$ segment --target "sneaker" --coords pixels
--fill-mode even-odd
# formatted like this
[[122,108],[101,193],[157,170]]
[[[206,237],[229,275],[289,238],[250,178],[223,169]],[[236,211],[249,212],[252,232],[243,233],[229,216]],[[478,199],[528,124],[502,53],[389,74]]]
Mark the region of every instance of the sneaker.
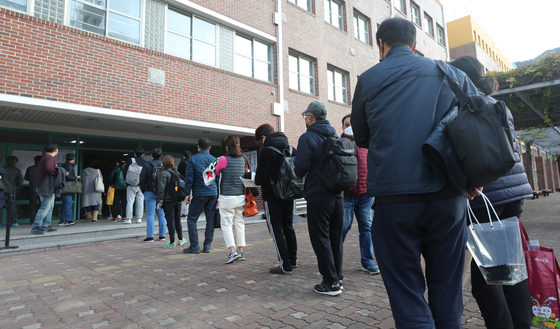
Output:
[[153,243],[154,241],[153,237],[148,237],[144,239],[143,242],[148,243]]
[[272,274],[290,275],[293,274],[293,271],[285,271],[279,266],[274,267],[270,268],[269,272]]
[[18,223],[15,223],[11,224],[11,227],[15,227],[19,226]]
[[118,219],[116,218],[114,218],[110,220],[112,221],[110,222],[114,223],[118,222]]
[[49,225],[46,229],[42,230],[44,234],[45,232],[49,233],[56,232],[57,230],[58,229],[54,229],[50,226]]
[[142,219],[140,218],[138,218],[136,222],[137,223],[142,223]]
[[167,248],[174,248],[176,247],[176,243],[175,242],[171,243],[169,242],[162,245],[164,246],[162,247]]
[[314,287],[315,292],[331,296],[336,296],[342,293],[341,289],[340,288],[340,283],[336,282],[330,285],[323,282],[323,283],[319,284]]
[[240,257],[237,259],[241,261],[241,260],[245,260],[244,254],[242,252],[240,253],[239,254]]
[[229,255],[225,263],[227,264],[231,263],[237,259],[241,257],[237,252],[237,251]]
[[126,220],[126,219],[122,222],[125,224],[131,224],[131,220]]
[[158,237],[159,242],[160,241],[164,241],[165,240],[165,236],[161,237],[162,236]]
[[204,245],[203,251],[202,252],[206,253],[210,253],[211,247],[210,245]]
[[42,230],[34,228],[31,230],[31,234],[36,235],[42,235],[44,234]]
[[369,266],[363,266],[362,265],[361,270],[369,273],[375,275],[375,274],[379,274],[380,272],[379,268],[373,265]]
[[191,247],[184,249],[183,248],[183,253],[190,254],[199,254],[200,252],[200,247],[198,246],[196,247]]
[[119,215],[118,214],[117,219],[122,219],[121,215]]
[[76,225],[75,224],[77,223],[74,221],[70,221],[66,223],[68,224],[66,226]]
[[184,245],[187,241],[184,237],[183,239],[179,240],[178,244],[180,245]]
[[343,281],[344,280],[340,279],[339,280],[340,289],[343,290]]
[[67,226],[66,222],[67,223],[68,222],[59,221],[59,224],[57,225],[62,226]]

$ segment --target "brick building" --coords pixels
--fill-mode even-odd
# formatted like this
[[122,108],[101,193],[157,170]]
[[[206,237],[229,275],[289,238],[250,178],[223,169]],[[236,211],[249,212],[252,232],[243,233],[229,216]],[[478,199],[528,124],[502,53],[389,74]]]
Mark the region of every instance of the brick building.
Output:
[[[351,111],[352,94],[359,75],[378,61],[378,51],[374,38],[378,25],[391,15],[406,17],[414,22],[418,30],[417,54],[446,60],[447,54],[442,6],[437,0],[410,1],[406,0],[240,0],[234,1],[180,0],[9,0],[0,2],[0,164],[4,164],[8,155],[18,155],[20,168],[24,172],[34,156],[42,153],[42,145],[49,140],[59,144],[61,163],[66,152],[76,153],[79,172],[87,159],[96,156],[101,164],[108,167],[117,159],[130,157],[134,147],[141,146],[146,150],[157,147],[179,159],[183,150],[188,149],[196,153],[196,141],[201,137],[209,137],[213,143],[212,154],[222,154],[221,142],[229,133],[241,136],[244,150],[256,157],[257,149],[252,137],[257,126],[267,122],[286,132],[293,145],[305,130],[301,113],[311,101],[318,100],[328,105],[328,119],[341,132],[340,118]],[[26,205],[26,188],[18,196],[19,204]],[[18,218],[29,218],[22,206]]]

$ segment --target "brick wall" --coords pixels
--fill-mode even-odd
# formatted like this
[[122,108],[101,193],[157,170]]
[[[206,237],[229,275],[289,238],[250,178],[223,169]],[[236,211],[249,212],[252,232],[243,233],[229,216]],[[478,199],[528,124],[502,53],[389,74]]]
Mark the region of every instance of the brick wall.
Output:
[[455,59],[459,57],[466,56],[476,57],[477,56],[476,49],[476,45],[474,42],[469,44],[454,48],[453,48],[449,50],[450,54],[450,58],[451,60]]
[[544,189],[548,189],[548,183],[546,165],[546,158],[545,158],[541,156],[537,156],[539,157],[535,157],[535,162],[537,171],[538,185],[538,189],[540,190]]
[[554,176],[552,171],[553,167],[553,161],[550,159],[545,159],[545,165],[547,176],[547,182],[548,188],[552,190],[553,191],[555,191],[556,186],[557,187],[554,181]]
[[524,165],[527,176],[528,179],[531,186],[534,191],[538,190],[538,187],[536,181],[536,176],[534,172],[536,165],[534,157],[532,159],[532,164],[533,172],[529,172],[527,164],[530,160],[529,159],[529,155],[526,153],[522,153],[522,161]]

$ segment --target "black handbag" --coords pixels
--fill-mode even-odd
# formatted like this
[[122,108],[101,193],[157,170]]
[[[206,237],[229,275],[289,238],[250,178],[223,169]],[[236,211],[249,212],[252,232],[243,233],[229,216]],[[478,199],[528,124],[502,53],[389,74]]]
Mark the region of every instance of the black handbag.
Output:
[[64,194],[82,194],[83,187],[83,183],[79,181],[67,181],[65,187],[62,189],[61,193]]
[[443,73],[459,102],[457,117],[447,125],[447,136],[468,179],[468,188],[475,186],[480,187],[493,182],[508,173],[515,164],[515,158],[513,148],[514,140],[510,128],[507,116],[507,109],[504,101],[499,101],[494,104],[486,102],[483,96],[479,95],[468,96],[461,90],[457,84],[445,71],[442,61],[436,61],[439,70]]

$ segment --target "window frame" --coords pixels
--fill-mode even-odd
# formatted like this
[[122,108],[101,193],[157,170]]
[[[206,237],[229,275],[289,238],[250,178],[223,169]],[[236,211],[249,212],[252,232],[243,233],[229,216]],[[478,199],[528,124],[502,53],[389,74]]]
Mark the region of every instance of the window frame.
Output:
[[[272,68],[272,47],[271,45],[254,38],[235,32],[234,37],[234,42],[233,59],[234,57],[233,71],[234,73],[253,78],[262,81],[268,82],[272,82],[273,77]],[[250,76],[240,73],[236,71],[236,60],[237,56],[251,59],[252,65],[251,72],[252,70],[252,75]],[[245,54],[237,53],[237,46],[236,37],[244,38],[251,41],[251,57],[247,57]],[[255,58],[254,46],[255,42],[259,42],[261,44],[266,45],[267,49],[267,53],[268,61],[264,62],[262,60]],[[255,76],[255,61],[267,64],[268,72],[268,80],[264,80],[259,78]]]
[[[144,46],[145,32],[145,11],[146,0],[140,0],[139,17],[136,17],[126,13],[110,8],[111,1],[121,1],[119,0],[106,0],[106,6],[105,8],[86,0],[67,0],[65,4],[65,21],[67,26],[91,33],[99,35],[115,40],[143,47]],[[78,27],[72,26],[72,3],[75,2],[105,11],[105,17],[104,34],[102,34],[82,29]],[[134,43],[130,41],[117,38],[109,35],[110,30],[109,27],[109,13],[113,13],[139,22],[139,43]]]
[[[312,8],[313,10],[312,4],[312,0],[288,0],[288,2],[302,9],[312,13]],[[301,3],[304,2],[306,3],[306,7],[304,7],[299,3]]]
[[[420,6],[412,1],[410,3],[411,11],[411,16],[410,18],[413,23],[420,27],[422,27],[421,17],[420,15],[421,13]],[[417,17],[416,15],[416,17],[417,21],[415,21],[414,13],[416,8]]]
[[[348,98],[349,100],[348,93],[348,73],[331,66],[327,66],[327,87],[329,91],[332,87],[331,93],[332,91],[333,99],[330,98],[329,92],[327,92],[327,99],[334,102],[348,105],[349,103]],[[342,101],[336,99],[336,88],[341,88],[343,91],[342,95],[344,96]],[[343,85],[342,87],[337,87],[335,78],[337,73],[342,76],[342,81]],[[329,77],[332,73],[332,84],[329,84]]]
[[[436,23],[436,27],[437,39],[438,43],[443,46],[446,47],[445,34],[444,28],[440,26],[440,25]],[[441,38],[442,42],[440,42],[439,33],[440,30],[441,32]]]
[[[344,5],[345,4],[340,1],[336,0],[324,0],[324,5],[329,4],[328,8],[329,16],[329,20],[327,20],[326,14],[325,17],[325,21],[330,24],[344,31],[345,29],[344,9]],[[332,22],[333,18],[332,5],[333,2],[339,5],[339,11],[337,16],[339,21],[337,25],[336,25]],[[325,6],[325,15],[327,10]]]
[[406,0],[399,0],[399,8],[395,8],[405,15],[407,15],[407,11]]
[[424,11],[425,30],[426,33],[432,37],[435,38],[434,29],[433,22],[434,24],[433,18],[425,12]]
[[[289,58],[293,57],[297,58],[298,67],[297,68],[297,72],[292,71],[289,62],[290,62],[288,58],[288,74],[293,73],[297,73],[298,81],[297,80],[298,89],[291,88],[290,84],[290,80],[288,80],[288,85],[289,89],[297,91],[303,93],[311,95],[316,95],[316,79],[315,74],[316,70],[315,63],[315,59],[293,52],[289,52]],[[311,78],[310,93],[301,90],[301,83],[300,60],[304,60],[310,62],[310,67],[312,71],[308,77]]]
[[[353,19],[354,27],[354,37],[359,40],[369,45],[371,45],[371,39],[370,41],[371,35],[371,24],[369,18],[356,11],[354,11]],[[364,24],[366,24],[366,29],[364,39],[365,37],[365,41],[360,38],[359,22],[360,20],[364,21]]]
[[[0,6],[0,8],[4,8],[8,10],[12,10],[13,11],[23,13],[32,16],[34,16],[34,10],[35,0],[26,0],[26,9],[27,10],[23,11],[13,8],[5,6]],[[11,1],[9,0],[8,0],[6,1]]]

